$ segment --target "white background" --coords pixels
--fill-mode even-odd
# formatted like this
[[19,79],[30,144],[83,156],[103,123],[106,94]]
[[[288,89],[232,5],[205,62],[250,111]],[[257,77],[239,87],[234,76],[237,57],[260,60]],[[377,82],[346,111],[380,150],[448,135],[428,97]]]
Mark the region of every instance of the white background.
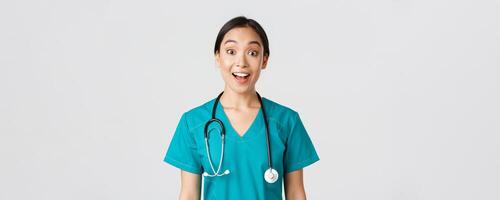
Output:
[[0,2],[0,199],[48,199],[176,199],[179,191],[179,171],[162,160],[178,121],[183,112],[215,97],[223,88],[223,82],[213,59],[213,45],[218,31],[225,22],[238,15],[244,15],[261,23],[269,35],[271,55],[268,68],[261,75],[257,88],[261,95],[298,110],[322,160],[305,169],[305,185],[309,199],[376,200],[439,200],[500,199],[500,1],[415,0],[293,1],[280,2],[260,1],[207,1],[201,2],[153,0],[132,1],[128,0],[112,1],[17,0]]

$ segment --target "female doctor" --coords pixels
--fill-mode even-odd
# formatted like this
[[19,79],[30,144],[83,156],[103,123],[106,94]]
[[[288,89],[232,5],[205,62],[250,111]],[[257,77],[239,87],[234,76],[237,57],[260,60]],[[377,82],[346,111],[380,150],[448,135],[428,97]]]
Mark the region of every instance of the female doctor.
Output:
[[200,199],[201,181],[203,176],[203,199],[255,200],[260,199],[282,199],[282,185],[284,184],[286,199],[299,200],[306,199],[303,181],[303,168],[319,160],[318,155],[298,113],[290,108],[261,96],[255,88],[256,83],[262,70],[266,68],[270,53],[267,35],[261,26],[254,20],[241,16],[232,19],[222,26],[217,36],[214,49],[215,60],[225,83],[223,91],[210,100],[183,113],[178,124],[163,161],[181,169],[181,184],[180,199]]

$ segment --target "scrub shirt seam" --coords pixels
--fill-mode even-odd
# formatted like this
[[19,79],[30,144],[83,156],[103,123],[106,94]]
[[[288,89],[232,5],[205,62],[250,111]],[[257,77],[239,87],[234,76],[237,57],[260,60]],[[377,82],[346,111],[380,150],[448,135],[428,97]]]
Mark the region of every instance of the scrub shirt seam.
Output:
[[[292,167],[287,168],[285,173],[288,173],[305,167],[304,164],[311,164],[319,160],[319,156],[315,155],[316,156],[311,156],[315,154],[312,151],[307,157],[307,158],[299,162],[297,162],[293,164],[291,164]],[[310,162],[312,163],[309,163]]]
[[188,127],[190,133],[191,131],[192,133],[192,130],[196,129],[206,124],[202,123],[199,123],[199,125],[197,125],[191,128]]
[[[196,139],[194,139],[192,133],[192,129],[190,129],[190,127],[187,121],[188,115],[188,113],[186,112],[182,115],[184,115],[183,120],[185,125],[187,129],[187,137],[189,138],[188,141],[190,146],[188,147],[192,150],[196,152],[197,150],[197,145],[192,141]],[[178,164],[183,165],[188,168],[189,168],[199,174],[201,171],[197,166],[193,166],[185,163],[183,162],[170,157],[167,157],[174,161],[180,163]]]
[[172,162],[177,165],[181,166],[186,169],[184,169],[180,168],[183,170],[188,169],[185,171],[189,170],[190,172],[194,172],[198,174],[202,172],[201,171],[195,167],[192,166],[183,162],[173,158],[169,156],[167,157],[166,157],[164,161],[168,163]]
[[290,134],[287,139],[287,141],[289,137],[290,138],[294,132],[294,131],[299,119],[298,113],[294,111],[294,113],[296,117],[296,119],[295,119],[291,129],[290,132]]
[[192,137],[192,130],[189,125],[187,121],[188,114],[186,113],[184,113],[184,121],[185,125],[187,128],[188,133],[187,133],[189,137],[189,142],[191,146],[190,148],[195,147],[196,150],[196,144],[192,142],[194,141],[191,141],[195,139],[193,138]]
[[[307,157],[306,155],[306,159],[303,160],[290,165],[293,167],[287,167],[285,173],[292,172],[290,171],[296,170],[298,170],[294,168],[300,167],[298,168],[299,170],[303,163],[306,163],[316,158],[318,156],[313,157],[309,157],[314,154],[313,153],[312,151]],[[296,127],[300,118],[298,112],[294,111],[295,118],[294,122],[290,131],[290,135],[288,136],[287,140],[287,142],[290,137],[291,139],[292,134],[293,134]]]
[[275,134],[276,134],[276,137],[280,139],[280,144],[284,146],[286,145],[285,143],[287,142],[285,142],[287,135],[286,137],[286,133],[284,137],[283,135],[283,130],[286,130],[284,125],[278,120],[274,118],[269,118],[269,121],[273,121],[275,123],[278,130]]
[[282,128],[285,127],[281,122],[273,117],[269,118],[269,121],[271,121],[271,120],[275,122],[277,124],[278,124],[280,129],[284,129]]

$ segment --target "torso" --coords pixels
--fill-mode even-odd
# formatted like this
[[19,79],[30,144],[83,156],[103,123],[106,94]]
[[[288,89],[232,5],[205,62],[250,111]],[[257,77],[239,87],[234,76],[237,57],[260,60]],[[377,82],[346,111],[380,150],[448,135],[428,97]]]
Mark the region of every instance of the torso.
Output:
[[[207,121],[211,118],[215,99],[209,101],[200,106],[190,110],[184,114],[185,119],[181,125],[175,141],[170,145],[177,144],[172,147],[170,163],[175,163],[179,166],[189,167],[183,164],[190,164],[192,172],[199,174],[203,172],[213,174],[206,150],[208,146],[215,169],[219,166],[222,147],[220,142],[224,141],[224,152],[220,171],[230,170],[230,174],[219,177],[203,177],[203,199],[228,199],[251,200],[259,199],[276,200],[282,200],[282,186],[288,169],[304,164],[297,161],[308,159],[306,164],[318,160],[312,145],[308,144],[308,137],[298,137],[300,142],[286,143],[293,140],[288,140],[293,130],[298,130],[305,135],[305,130],[292,129],[300,119],[294,110],[263,97],[262,101],[265,109],[261,110],[258,102],[243,110],[234,108],[224,108],[220,101],[216,108],[215,117],[221,121],[225,127],[226,132],[225,139],[221,139],[220,126],[216,123],[212,123],[212,129],[209,129],[208,140],[205,140],[204,131]],[[263,179],[264,172],[268,169],[267,142],[264,117],[261,111],[265,111],[269,124],[269,138],[273,167],[280,174],[277,182],[270,184]],[[298,126],[294,128],[303,128],[303,126]],[[238,135],[244,132],[244,136]]]

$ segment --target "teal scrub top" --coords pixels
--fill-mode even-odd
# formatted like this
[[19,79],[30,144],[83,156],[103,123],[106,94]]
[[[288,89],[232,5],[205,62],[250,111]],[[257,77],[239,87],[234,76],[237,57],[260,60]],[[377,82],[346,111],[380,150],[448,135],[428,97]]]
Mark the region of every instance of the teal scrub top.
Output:
[[[273,168],[279,172],[279,179],[274,183],[267,183],[264,178],[264,173],[268,168],[268,162],[265,124],[261,108],[250,126],[241,137],[232,126],[219,101],[216,112],[216,117],[224,123],[226,133],[223,160],[220,173],[228,169],[230,174],[217,177],[203,177],[203,197],[208,200],[219,199],[234,199],[245,200],[268,199],[273,200],[282,199],[283,178],[286,173],[301,169],[318,161],[319,157],[307,132],[297,112],[287,107],[263,97],[262,101],[268,119]],[[204,138],[204,127],[207,121],[211,118],[212,108],[215,102],[215,98],[203,104],[184,113],[181,117],[164,158],[164,161],[182,170],[201,175],[204,171],[213,174],[207,157]],[[220,126],[213,122],[208,128],[210,152],[215,171],[219,164],[221,148]]]

